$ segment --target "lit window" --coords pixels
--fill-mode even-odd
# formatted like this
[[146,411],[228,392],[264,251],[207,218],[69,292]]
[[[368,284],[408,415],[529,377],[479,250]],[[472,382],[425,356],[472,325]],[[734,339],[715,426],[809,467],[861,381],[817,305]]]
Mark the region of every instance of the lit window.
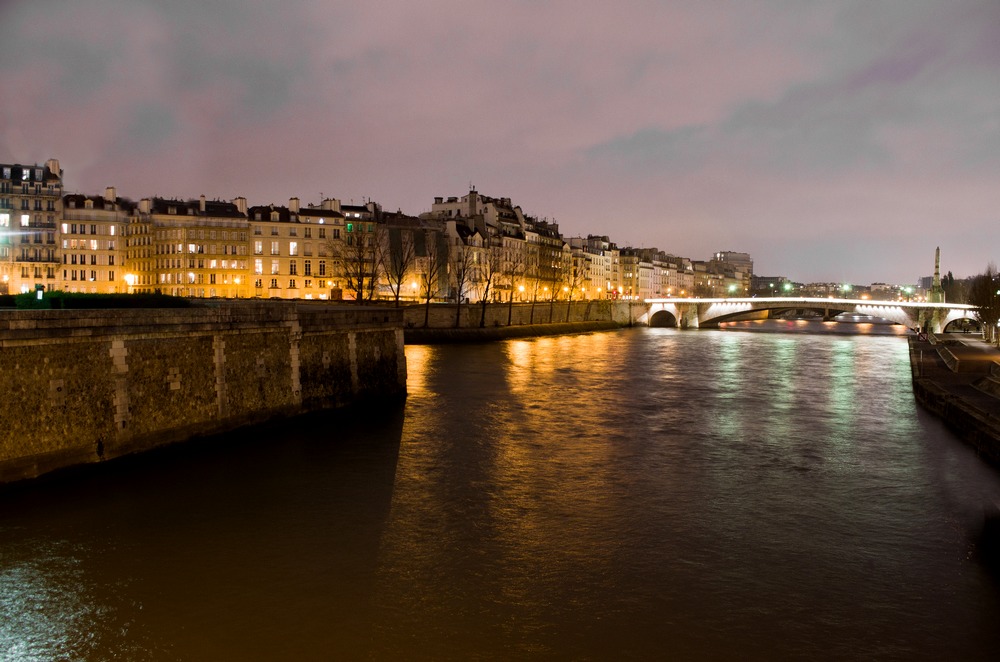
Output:
[[21,220],[20,222],[22,227],[26,227],[29,226],[29,215],[27,214],[22,214],[21,216]]
[[298,243],[293,241],[294,242],[289,242],[289,254],[290,256],[294,256],[298,254],[298,250],[297,249]]

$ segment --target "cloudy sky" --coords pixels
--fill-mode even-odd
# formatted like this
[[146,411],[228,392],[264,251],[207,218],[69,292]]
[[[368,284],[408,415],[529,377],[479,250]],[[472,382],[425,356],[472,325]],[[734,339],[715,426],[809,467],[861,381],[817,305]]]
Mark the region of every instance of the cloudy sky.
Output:
[[678,255],[707,260],[718,249],[750,252],[757,272],[805,281],[908,282],[932,273],[934,248],[942,247],[942,270],[970,276],[1000,258],[1000,0],[619,0],[607,2],[548,0],[280,0],[0,0],[0,162],[33,163],[59,157],[68,192],[99,193],[112,184],[126,197],[246,197],[251,204],[318,202],[320,195],[358,202],[367,197],[414,215],[428,210],[435,196],[464,195],[472,184],[483,194],[511,198],[528,213],[556,219],[564,235],[606,234],[620,245],[653,246]]

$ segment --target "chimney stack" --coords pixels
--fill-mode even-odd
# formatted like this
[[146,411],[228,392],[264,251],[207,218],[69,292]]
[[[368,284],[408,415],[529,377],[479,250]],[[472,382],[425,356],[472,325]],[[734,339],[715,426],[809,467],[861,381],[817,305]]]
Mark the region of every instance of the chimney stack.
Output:
[[201,194],[199,201],[200,199],[199,209],[201,213],[205,213],[206,209],[206,198],[204,194]]
[[117,199],[116,191],[115,187],[106,187],[105,191],[104,196],[105,201],[114,204]]
[[289,210],[293,213],[298,214],[300,210],[300,203],[299,198],[295,197],[289,198]]

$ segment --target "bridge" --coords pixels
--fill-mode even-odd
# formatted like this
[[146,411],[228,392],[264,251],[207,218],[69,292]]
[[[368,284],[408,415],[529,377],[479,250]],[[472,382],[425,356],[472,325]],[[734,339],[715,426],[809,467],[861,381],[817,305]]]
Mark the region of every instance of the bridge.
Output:
[[716,327],[719,323],[736,319],[760,319],[772,317],[787,311],[814,311],[828,321],[841,313],[875,317],[912,328],[924,328],[933,333],[942,333],[951,322],[963,319],[973,319],[974,306],[963,304],[887,301],[802,297],[754,297],[750,298],[683,298],[645,299],[649,310],[636,321],[653,326],[673,326],[681,328],[701,328]]

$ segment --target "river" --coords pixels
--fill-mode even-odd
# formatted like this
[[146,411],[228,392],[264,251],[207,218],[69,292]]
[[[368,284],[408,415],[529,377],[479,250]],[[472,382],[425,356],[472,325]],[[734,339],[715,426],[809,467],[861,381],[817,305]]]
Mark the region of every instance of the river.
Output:
[[985,503],[1000,501],[1000,476],[913,401],[905,341],[898,327],[812,322],[733,323],[720,330],[639,329],[472,345],[407,347],[409,395],[404,405],[318,415],[256,427],[206,443],[177,446],[0,492],[0,660],[664,659],[689,660],[994,660],[1000,647],[1000,579],[979,560],[976,544]]

